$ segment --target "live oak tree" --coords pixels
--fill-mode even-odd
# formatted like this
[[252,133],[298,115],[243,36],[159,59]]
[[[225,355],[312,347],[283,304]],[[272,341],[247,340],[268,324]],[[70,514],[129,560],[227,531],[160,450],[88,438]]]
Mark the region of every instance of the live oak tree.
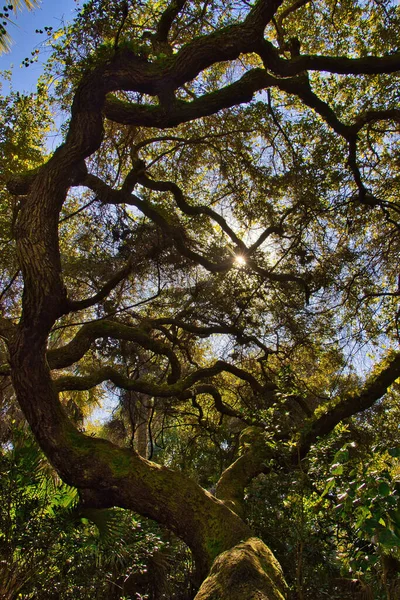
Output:
[[[62,76],[57,89],[59,106],[71,112],[63,143],[37,169],[10,174],[2,202],[8,209],[16,249],[17,273],[4,282],[0,334],[6,345],[1,375],[11,377],[17,400],[40,446],[64,481],[78,489],[84,506],[101,508],[114,506],[131,509],[166,526],[190,546],[196,565],[197,598],[286,598],[286,585],[275,557],[245,522],[245,489],[256,476],[276,469],[306,471],[309,449],[341,423],[379,403],[400,374],[398,343],[399,146],[398,133],[399,10],[393,2],[283,2],[272,0],[225,2],[212,1],[124,2],[88,1],[57,47],[49,69]],[[132,448],[86,434],[71,408],[71,399],[81,400],[93,389],[119,393],[126,407],[148,407],[144,420],[150,434],[155,420],[169,414],[203,430],[233,429],[240,437],[238,453],[221,473],[213,495],[184,473],[149,460],[143,455],[151,439]]]

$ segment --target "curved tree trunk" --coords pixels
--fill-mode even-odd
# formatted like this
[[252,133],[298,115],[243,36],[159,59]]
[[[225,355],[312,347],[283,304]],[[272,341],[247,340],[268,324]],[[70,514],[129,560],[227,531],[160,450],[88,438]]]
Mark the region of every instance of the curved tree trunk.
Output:
[[[261,541],[239,545],[251,537],[251,531],[238,515],[222,502],[180,473],[145,460],[132,450],[119,448],[106,440],[90,437],[79,432],[69,420],[58,400],[44,356],[39,354],[37,345],[27,342],[23,331],[13,339],[11,358],[13,369],[13,381],[22,408],[41,447],[65,481],[79,489],[85,504],[101,508],[115,506],[131,509],[166,526],[181,538],[192,550],[196,564],[198,585],[206,577],[215,558],[225,552],[219,562],[215,563],[210,578],[202,589],[199,598],[219,598],[223,600],[224,596],[207,596],[211,590],[220,589],[227,577],[227,573],[237,569],[250,569],[253,573],[248,582],[248,590],[252,585],[255,593],[264,593],[269,585],[269,596],[258,596],[274,600],[280,600],[284,597],[280,571],[274,557]],[[225,553],[235,546],[233,554]]]
[[[40,446],[63,479],[80,490],[84,503],[99,507],[117,506],[133,510],[166,526],[181,538],[192,550],[196,564],[198,585],[206,577],[215,558],[235,546],[235,561],[242,552],[248,557],[249,547],[236,546],[251,537],[251,532],[241,518],[226,505],[181,474],[148,461],[135,452],[120,448],[105,440],[87,436],[77,430],[66,414],[60,402],[46,356],[48,335],[57,318],[68,312],[70,307],[62,277],[58,237],[58,224],[59,214],[69,188],[79,177],[84,159],[99,147],[103,133],[101,110],[106,92],[115,87],[112,68],[102,67],[84,79],[79,87],[73,104],[71,124],[66,141],[40,170],[30,185],[29,194],[23,201],[15,229],[19,260],[24,280],[23,308],[21,320],[9,342],[10,360],[14,388],[20,405]],[[261,562],[253,561],[259,572],[265,568],[271,578],[276,573],[275,560],[265,548]],[[254,579],[255,592],[266,583],[261,576]],[[283,595],[270,593],[270,599],[281,600]]]
[[[122,449],[105,440],[91,437],[79,432],[68,418],[60,402],[47,364],[44,328],[29,327],[22,321],[10,344],[10,357],[14,387],[20,404],[38,442],[49,459],[65,481],[79,489],[85,504],[97,507],[118,506],[131,509],[166,526],[186,542],[193,552],[197,570],[196,580],[199,585],[206,576],[215,558],[221,553],[251,537],[251,532],[241,518],[223,503],[186,477],[179,473],[146,460],[130,449]],[[264,563],[270,555],[271,564],[275,563],[273,556],[265,553]]]
[[251,538],[246,541],[237,545],[221,554],[215,561],[209,575],[201,586],[194,600],[284,600],[287,587],[279,564],[271,552],[263,542],[257,538]]
[[[58,236],[59,214],[71,186],[84,184],[105,203],[134,205],[169,237],[183,257],[206,268],[212,273],[224,272],[232,266],[232,258],[216,263],[186,245],[181,228],[165,219],[152,205],[132,193],[140,175],[142,185],[156,185],[134,166],[118,191],[87,172],[84,161],[99,149],[102,143],[104,115],[120,124],[164,129],[200,118],[252,99],[255,92],[274,87],[296,96],[319,113],[336,132],[355,146],[358,129],[342,124],[329,108],[312,93],[305,68],[321,68],[340,73],[380,73],[398,69],[396,56],[364,57],[358,60],[311,56],[282,58],[273,45],[264,39],[264,32],[283,0],[256,0],[243,21],[193,39],[173,53],[149,60],[127,47],[119,49],[116,42],[112,53],[83,77],[74,97],[68,134],[65,141],[41,169],[27,178],[17,178],[10,190],[23,197],[15,228],[18,258],[24,281],[21,321],[15,329],[0,318],[0,324],[8,337],[12,380],[19,404],[40,446],[64,481],[78,488],[85,504],[100,508],[116,506],[133,510],[164,525],[181,538],[192,550],[197,568],[198,600],[284,600],[286,592],[281,570],[274,556],[261,540],[256,539],[241,517],[244,488],[262,469],[271,454],[267,439],[248,429],[241,442],[249,447],[222,476],[217,489],[218,499],[180,473],[150,462],[141,456],[146,450],[146,436],[142,436],[139,453],[119,447],[106,440],[86,436],[70,421],[59,400],[56,382],[52,378],[50,368],[60,368],[47,355],[48,336],[57,319],[69,312],[90,307],[107,294],[131,269],[131,264],[90,300],[69,300],[63,281]],[[312,421],[301,437],[297,457],[304,455],[318,436],[326,434],[341,420],[371,405],[400,372],[400,353],[362,394],[352,395]],[[238,59],[240,54],[257,53],[264,66],[250,69],[238,81],[188,102],[174,94],[213,64]],[[145,333],[137,331],[139,343],[168,358],[171,383],[180,399],[189,386],[179,388],[179,365],[171,349],[153,339],[150,347]],[[152,96],[158,103],[146,105],[131,103],[108,95],[117,90]],[[274,281],[305,283],[297,276],[263,271]],[[189,215],[210,214],[211,209],[197,210],[178,197],[177,203]],[[205,367],[191,378],[193,384],[219,372]],[[176,186],[163,184],[155,189],[176,192]],[[268,388],[258,383],[257,393],[267,393]],[[247,373],[246,381],[255,387],[255,378]],[[178,2],[171,12],[176,16],[182,3]],[[230,234],[234,246],[244,243]],[[230,371],[235,374],[243,371],[232,364]],[[76,344],[71,343],[68,351],[74,355]],[[212,212],[217,221],[221,225],[221,217]],[[215,399],[226,412],[221,399]],[[66,364],[72,365],[81,355]],[[224,220],[225,231],[231,230]]]
[[[236,546],[233,556],[224,554],[221,560],[215,564],[211,578],[202,590],[200,598],[211,589],[225,581],[226,570],[250,567],[255,572],[247,584],[254,586],[254,594],[266,589],[267,579],[273,581],[268,598],[275,600],[282,600],[281,574],[272,555],[262,543],[247,545],[236,545],[251,538],[251,531],[238,515],[225,504],[180,473],[145,460],[132,450],[119,448],[107,440],[90,437],[78,431],[69,419],[59,401],[46,358],[46,327],[36,327],[35,323],[41,318],[40,309],[30,322],[23,319],[10,343],[10,358],[14,387],[21,407],[42,449],[65,481],[79,489],[85,504],[101,508],[115,506],[131,509],[164,525],[186,542],[193,552],[197,571],[196,578],[198,586],[207,575],[215,558],[222,553]],[[43,318],[47,320],[49,313],[57,311],[48,297],[47,311]],[[43,278],[36,285],[43,285]],[[261,576],[264,569],[267,575]]]

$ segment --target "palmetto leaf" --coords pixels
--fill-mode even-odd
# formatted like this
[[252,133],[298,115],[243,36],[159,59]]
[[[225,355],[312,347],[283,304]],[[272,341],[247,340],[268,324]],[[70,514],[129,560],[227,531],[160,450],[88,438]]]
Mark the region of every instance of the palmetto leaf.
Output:
[[[8,6],[13,8],[11,9],[15,11],[17,10],[21,10],[24,8],[31,10],[40,5],[40,0],[10,0]],[[4,27],[0,31],[0,53],[9,51],[11,45],[12,39],[11,37]],[[5,22],[12,23],[12,22],[8,17],[6,12],[3,16]]]
[[30,10],[40,5],[40,0],[11,0],[10,5],[12,5],[14,9],[18,9],[27,8]]
[[118,567],[122,567],[131,557],[127,549],[126,539],[127,533],[127,523],[126,519],[121,518],[121,511],[117,509],[104,509],[84,508],[80,513],[80,517],[86,519],[95,525],[98,533],[97,543],[94,543],[93,548],[96,558],[97,564],[107,565],[112,568]]
[[80,516],[87,519],[95,525],[98,531],[100,540],[104,545],[108,545],[111,542],[121,538],[124,532],[125,526],[119,515],[117,510],[113,509],[98,509],[86,508],[81,511]]

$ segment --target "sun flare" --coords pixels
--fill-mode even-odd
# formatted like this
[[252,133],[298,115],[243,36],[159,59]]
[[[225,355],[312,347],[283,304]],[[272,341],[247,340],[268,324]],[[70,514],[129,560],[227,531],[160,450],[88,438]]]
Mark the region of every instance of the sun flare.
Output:
[[240,266],[244,266],[246,263],[246,258],[242,255],[236,255],[234,260],[235,260],[236,265]]

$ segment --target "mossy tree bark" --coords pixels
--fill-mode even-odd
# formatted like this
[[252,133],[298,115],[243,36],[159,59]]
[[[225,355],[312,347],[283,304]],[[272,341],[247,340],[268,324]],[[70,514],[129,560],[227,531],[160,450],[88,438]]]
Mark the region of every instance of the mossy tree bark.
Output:
[[[48,335],[56,321],[65,314],[94,306],[135,268],[130,262],[92,297],[81,300],[69,299],[63,280],[58,235],[59,214],[71,186],[82,185],[96,192],[101,203],[134,205],[166,234],[183,257],[213,273],[225,273],[233,266],[232,258],[218,261],[199,252],[188,242],[181,228],[170,221],[150,203],[132,193],[137,182],[148,188],[172,193],[180,210],[188,215],[203,214],[218,224],[234,245],[249,255],[248,264],[266,280],[308,288],[300,276],[257,266],[251,255],[258,247],[247,248],[223,218],[208,207],[200,210],[189,205],[176,185],[152,181],[137,162],[118,191],[87,172],[84,161],[101,147],[104,116],[120,124],[164,128],[184,123],[251,100],[255,92],[272,86],[296,97],[315,111],[352,148],[364,122],[343,125],[328,106],[313,94],[304,71],[321,69],[334,73],[387,73],[400,69],[400,54],[359,59],[311,56],[284,58],[262,35],[282,1],[258,0],[242,22],[194,39],[173,54],[150,62],[128,49],[115,49],[108,59],[84,76],[74,96],[67,139],[36,174],[10,182],[10,190],[22,196],[15,232],[19,262],[24,281],[21,319],[17,326],[2,318],[0,322],[1,334],[8,340],[10,369],[17,398],[37,441],[62,478],[80,490],[84,503],[97,507],[118,506],[131,509],[168,527],[187,543],[195,557],[199,584],[210,574],[199,590],[197,600],[251,599],[282,600],[285,596],[285,584],[275,558],[262,542],[256,539],[241,517],[243,494],[246,485],[264,469],[274,450],[260,427],[247,430],[243,453],[221,477],[216,498],[183,475],[146,460],[135,452],[117,447],[108,441],[84,435],[72,424],[58,398],[59,390],[87,389],[109,378],[117,386],[153,396],[186,398],[197,393],[210,393],[220,414],[241,417],[223,403],[217,389],[209,381],[224,370],[245,382],[253,393],[273,400],[276,386],[270,381],[261,382],[252,374],[222,360],[183,376],[172,344],[162,343],[150,334],[155,324],[147,321],[141,329],[107,321],[83,326],[75,339],[63,348],[47,352]],[[166,385],[126,378],[108,366],[85,377],[55,377],[51,371],[77,362],[98,337],[131,340],[168,361],[169,374]],[[341,420],[366,408],[383,394],[400,373],[400,356],[395,354],[360,394],[347,397],[320,417],[307,420],[300,438],[300,455],[304,455],[318,436],[327,434]],[[256,53],[265,66],[252,69],[236,82],[188,102],[176,99],[173,93],[216,62],[235,60],[242,54]],[[118,91],[137,92],[160,100],[155,106],[124,102],[109,95]],[[168,18],[166,11],[158,31],[162,39]],[[243,332],[226,329],[244,343]],[[362,185],[356,177],[361,201],[365,200]],[[205,334],[193,324],[192,333]],[[268,349],[258,344],[267,355]]]
[[251,538],[222,553],[215,561],[209,575],[202,585],[194,600],[244,600],[285,600],[287,587],[279,564],[271,552],[259,538]]

